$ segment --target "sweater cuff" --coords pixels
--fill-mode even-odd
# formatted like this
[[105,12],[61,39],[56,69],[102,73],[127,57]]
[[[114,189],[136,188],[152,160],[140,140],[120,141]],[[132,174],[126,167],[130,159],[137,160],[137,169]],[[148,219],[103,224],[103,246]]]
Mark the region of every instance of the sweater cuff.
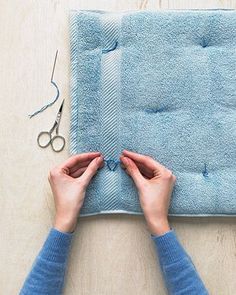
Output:
[[63,263],[66,261],[70,246],[73,235],[73,233],[68,233],[62,232],[54,228],[51,228],[47,238],[39,255],[42,259],[44,259],[55,262]]
[[178,240],[174,230],[171,229],[171,230],[160,236],[156,236],[151,234],[151,237],[155,244],[156,250],[158,254],[160,261],[165,265],[167,265],[178,261],[182,259],[187,255],[184,249]]

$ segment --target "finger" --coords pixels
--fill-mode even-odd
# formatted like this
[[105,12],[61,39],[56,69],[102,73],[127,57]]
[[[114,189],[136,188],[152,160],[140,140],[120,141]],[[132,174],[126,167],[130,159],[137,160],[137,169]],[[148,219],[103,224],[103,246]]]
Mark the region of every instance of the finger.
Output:
[[[74,173],[76,171],[81,168],[86,167],[90,164],[89,163],[94,159],[92,157],[92,159],[79,162],[77,165],[73,166],[70,170],[70,174]],[[104,163],[103,164],[104,166]]]
[[72,174],[79,169],[85,167],[87,167],[92,160],[93,159],[84,161],[78,163],[70,169],[70,174]]
[[[141,163],[134,161],[137,166],[144,177],[149,179],[153,178],[154,174],[152,170],[148,169]],[[124,169],[126,169],[126,168],[122,162],[121,163],[121,167]]]
[[165,167],[158,162],[154,159],[151,157],[147,155],[141,154],[126,150],[123,150],[122,154],[130,158],[134,161],[136,161],[143,164],[145,167],[153,171],[154,170],[158,169],[163,170]]
[[65,162],[60,165],[60,168],[65,168],[70,169],[76,165],[80,162],[94,159],[95,158],[102,154],[99,152],[90,152],[88,153],[83,153],[71,156],[72,157],[68,158]]
[[85,167],[80,168],[71,174],[70,175],[71,177],[76,178],[80,177],[84,172],[87,168],[87,166]]
[[93,159],[90,163],[87,168],[82,175],[81,174],[80,180],[85,183],[85,186],[87,186],[91,180],[94,175],[95,175],[97,171],[102,165],[104,161],[102,155],[101,157],[97,157]]
[[149,179],[153,178],[154,174],[152,170],[147,168],[142,164],[138,162],[136,162],[134,161],[137,166],[142,174],[144,176]]
[[127,157],[122,156],[120,158],[126,169],[128,173],[132,178],[134,181],[137,188],[141,188],[142,185],[144,180],[145,180],[141,173],[140,172],[137,166],[133,160]]
[[[88,166],[91,161],[88,162],[87,160],[86,165],[84,164],[83,166],[76,168],[78,169],[74,169],[74,170],[71,174],[70,172],[70,176],[76,178],[82,175],[85,170],[86,170]],[[104,160],[101,165],[100,165],[98,169],[102,168],[104,165]]]

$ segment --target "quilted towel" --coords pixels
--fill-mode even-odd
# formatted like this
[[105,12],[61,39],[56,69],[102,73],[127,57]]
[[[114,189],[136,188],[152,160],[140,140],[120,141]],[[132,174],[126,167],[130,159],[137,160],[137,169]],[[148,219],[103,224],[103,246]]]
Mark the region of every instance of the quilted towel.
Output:
[[165,10],[163,11],[129,11],[116,13],[103,11],[70,11],[71,77],[70,86],[71,100],[70,154],[92,151],[101,151],[107,163],[94,177],[89,185],[81,215],[91,215],[101,213],[119,213],[142,214],[138,198],[138,194],[133,181],[120,166],[119,157],[123,148],[151,156],[173,171],[177,178],[169,211],[169,215],[200,216],[236,216],[236,10]]

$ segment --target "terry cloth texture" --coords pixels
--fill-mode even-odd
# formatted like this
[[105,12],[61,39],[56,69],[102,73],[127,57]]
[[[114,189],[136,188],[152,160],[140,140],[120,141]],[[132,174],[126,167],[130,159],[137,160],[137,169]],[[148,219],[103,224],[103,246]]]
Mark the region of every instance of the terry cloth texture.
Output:
[[102,213],[121,213],[142,214],[135,185],[132,180],[119,165],[119,157],[123,148],[151,156],[173,171],[177,178],[169,211],[170,215],[199,216],[223,215],[228,216],[236,215],[236,29],[236,10],[201,10],[135,11],[116,13],[101,11],[71,11],[70,20],[71,64],[71,105],[70,154],[92,151],[102,151],[107,163],[94,177],[87,190],[81,216]]

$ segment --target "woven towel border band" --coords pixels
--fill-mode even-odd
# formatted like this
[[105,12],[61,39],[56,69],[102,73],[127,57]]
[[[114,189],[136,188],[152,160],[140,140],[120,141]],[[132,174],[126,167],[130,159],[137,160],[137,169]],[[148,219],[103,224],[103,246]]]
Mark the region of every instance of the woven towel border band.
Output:
[[78,85],[77,81],[78,69],[77,63],[78,65],[78,42],[75,42],[76,39],[78,34],[78,30],[77,13],[75,12],[71,12],[70,17],[70,43],[71,63],[71,67],[70,69],[71,73],[70,88],[71,106],[71,110],[70,133],[70,154],[77,154],[78,140],[77,130],[78,126],[78,97],[77,99],[78,91]]
[[[120,106],[120,70],[121,50],[119,46],[120,24],[122,14],[113,14],[105,14],[101,15],[101,23],[103,32],[102,34],[103,38],[102,43],[101,74],[101,91],[100,95],[101,107],[101,150],[106,159],[118,159],[120,152],[119,127],[120,129]],[[102,194],[106,196],[103,206],[104,210],[108,209],[111,210],[118,207],[118,200],[117,195],[119,195],[120,171],[120,167],[118,164],[115,169],[109,169],[109,164],[105,169],[102,180],[100,183],[100,187]]]

